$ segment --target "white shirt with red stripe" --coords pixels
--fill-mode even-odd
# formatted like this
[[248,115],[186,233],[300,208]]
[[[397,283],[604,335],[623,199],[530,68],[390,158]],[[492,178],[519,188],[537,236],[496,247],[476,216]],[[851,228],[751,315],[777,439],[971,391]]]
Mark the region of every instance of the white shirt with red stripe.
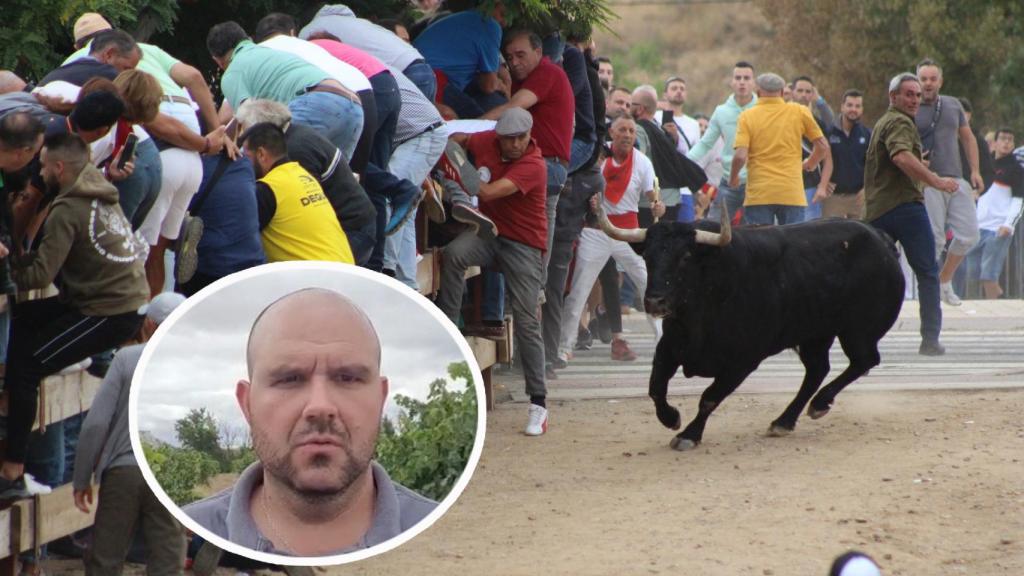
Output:
[[[641,194],[654,189],[654,182],[655,174],[653,165],[648,157],[638,150],[633,149],[633,167],[629,183],[623,196],[618,203],[613,204],[606,197],[602,197],[602,207],[612,223],[621,228],[637,228],[639,224],[626,225],[621,218],[614,218],[614,216],[624,216],[631,213],[635,215],[638,210],[638,204]],[[616,167],[622,165],[615,161],[613,157],[609,157],[604,162]]]

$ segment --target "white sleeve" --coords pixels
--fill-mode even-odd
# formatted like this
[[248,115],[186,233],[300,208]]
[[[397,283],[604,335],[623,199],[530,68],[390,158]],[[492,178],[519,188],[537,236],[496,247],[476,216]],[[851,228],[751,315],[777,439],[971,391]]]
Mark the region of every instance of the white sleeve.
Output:
[[1010,229],[1011,236],[1022,216],[1022,212],[1024,212],[1024,198],[1018,197],[1012,197],[1007,212],[1007,217],[1002,225]]
[[654,189],[654,181],[655,175],[652,162],[645,156],[640,156],[642,159],[643,168],[640,174],[641,193],[646,193],[646,192]]

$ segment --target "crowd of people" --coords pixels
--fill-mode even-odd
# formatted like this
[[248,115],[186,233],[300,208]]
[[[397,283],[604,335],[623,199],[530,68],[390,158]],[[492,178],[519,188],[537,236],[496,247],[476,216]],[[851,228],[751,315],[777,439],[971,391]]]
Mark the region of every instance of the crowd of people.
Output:
[[[139,308],[168,289],[190,295],[226,275],[271,261],[320,260],[366,266],[417,289],[417,259],[428,243],[442,250],[438,307],[467,334],[503,339],[506,300],[514,320],[517,358],[530,399],[525,434],[539,437],[548,429],[547,383],[598,335],[618,362],[638,358],[623,336],[621,316],[646,288],[645,261],[627,243],[604,236],[597,220],[606,217],[620,229],[639,229],[659,221],[690,222],[703,218],[764,226],[792,224],[823,217],[858,218],[885,230],[899,242],[919,282],[923,354],[942,354],[940,301],[960,305],[953,283],[962,262],[988,298],[1000,296],[999,276],[1024,207],[1024,154],[1007,127],[984,140],[970,127],[970,103],[942,94],[942,68],[928,59],[887,86],[846,90],[837,117],[808,75],[787,80],[741,59],[730,71],[731,94],[706,117],[687,107],[692,87],[682,75],[631,90],[615,83],[614,62],[599,56],[589,34],[558,34],[506,28],[501,1],[488,10],[440,11],[420,23],[370,22],[342,4],[324,6],[307,24],[281,13],[268,14],[249,32],[231,20],[211,27],[206,41],[210,56],[221,70],[219,105],[199,68],[115,28],[100,13],[81,14],[72,31],[77,53],[34,83],[0,70],[0,186],[7,201],[0,229],[1,284],[10,295],[57,285],[58,296],[12,300],[3,321],[9,442],[0,474],[0,498],[19,497],[39,488],[29,473],[32,422],[41,378],[91,357],[90,371],[103,376],[113,350],[135,335],[144,321]],[[482,321],[464,313],[465,270],[483,266]],[[887,88],[891,109],[872,129],[862,122],[863,100]],[[419,204],[446,234],[417,234]],[[46,470],[36,481],[61,484],[64,471]],[[105,474],[131,460],[112,453]],[[102,560],[118,564],[116,549]],[[661,321],[648,317],[657,337]],[[85,474],[75,469],[76,489]]]

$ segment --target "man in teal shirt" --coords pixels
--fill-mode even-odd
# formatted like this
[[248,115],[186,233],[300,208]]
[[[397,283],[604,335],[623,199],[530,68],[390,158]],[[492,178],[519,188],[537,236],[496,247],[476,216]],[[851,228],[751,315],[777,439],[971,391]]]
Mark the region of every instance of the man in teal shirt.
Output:
[[731,83],[733,94],[721,105],[717,106],[701,139],[687,154],[688,158],[698,162],[712,150],[720,137],[724,139],[724,145],[721,152],[722,162],[725,173],[719,185],[719,193],[714,199],[706,217],[719,221],[722,201],[726,202],[730,221],[734,218],[736,211],[744,204],[746,181],[746,168],[739,172],[740,184],[735,188],[728,186],[728,177],[734,153],[733,147],[739,115],[757,102],[757,98],[753,91],[754,85],[754,68],[749,62],[739,61],[734,67]]
[[238,23],[229,21],[214,26],[207,35],[207,47],[213,58],[224,72],[221,81],[221,89],[232,110],[237,110],[241,103],[250,98],[270,99],[286,104],[291,112],[293,121],[316,129],[351,159],[362,130],[364,118],[363,109],[358,96],[324,71],[295,55],[254,44]]

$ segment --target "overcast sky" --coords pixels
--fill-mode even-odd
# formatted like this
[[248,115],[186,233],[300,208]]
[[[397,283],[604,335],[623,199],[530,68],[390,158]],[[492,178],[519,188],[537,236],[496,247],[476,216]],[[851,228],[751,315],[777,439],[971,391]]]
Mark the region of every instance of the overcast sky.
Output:
[[193,408],[206,407],[220,422],[244,431],[247,427],[234,396],[235,383],[246,376],[245,345],[251,324],[261,309],[281,296],[302,288],[319,287],[334,289],[351,299],[365,311],[375,326],[382,344],[382,375],[389,377],[391,389],[385,413],[394,413],[393,396],[400,394],[424,400],[434,379],[446,377],[448,364],[465,360],[460,344],[465,347],[465,341],[449,332],[444,325],[450,324],[430,302],[388,278],[353,267],[329,268],[325,264],[290,263],[282,269],[258,269],[241,280],[220,288],[216,292],[189,299],[184,315],[169,320],[151,344],[154,348],[148,362],[141,366],[133,385],[138,387],[138,428],[166,442],[177,444],[173,424]]

